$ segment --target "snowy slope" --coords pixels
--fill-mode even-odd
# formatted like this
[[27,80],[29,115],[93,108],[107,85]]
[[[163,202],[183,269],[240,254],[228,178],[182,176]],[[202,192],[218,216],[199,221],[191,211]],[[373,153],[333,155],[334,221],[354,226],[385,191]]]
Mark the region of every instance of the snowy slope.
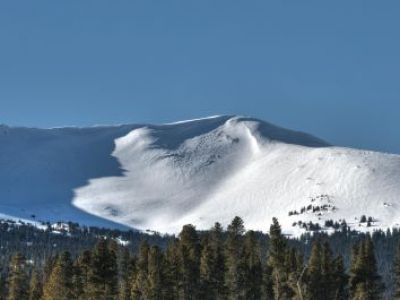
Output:
[[[108,226],[119,224],[139,229],[166,232],[178,232],[183,224],[193,223],[200,229],[207,229],[217,220],[227,225],[235,215],[242,216],[248,229],[267,230],[273,216],[278,217],[287,233],[300,234],[303,230],[300,225],[292,226],[299,221],[324,224],[326,220],[345,220],[356,229],[364,230],[396,226],[400,221],[400,156],[331,146],[323,141],[303,133],[287,130],[256,119],[225,116],[207,118],[162,125],[127,125],[114,127],[37,129],[0,127],[0,213],[28,219],[31,214],[41,219],[77,221],[81,223]],[[374,220],[369,228],[358,222],[361,215],[372,216]]]

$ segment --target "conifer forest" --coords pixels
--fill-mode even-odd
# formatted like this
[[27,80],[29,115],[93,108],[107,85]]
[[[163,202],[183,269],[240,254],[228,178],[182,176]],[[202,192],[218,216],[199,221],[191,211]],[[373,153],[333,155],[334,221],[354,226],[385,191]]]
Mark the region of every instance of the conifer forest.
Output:
[[185,225],[177,237],[150,233],[104,229],[93,227],[81,227],[77,224],[69,223],[65,230],[55,232],[50,226],[45,231],[28,224],[14,224],[6,221],[1,224],[0,247],[1,256],[0,299],[17,300],[66,300],[91,299],[95,300],[176,299],[253,299],[345,300],[400,299],[400,232],[395,229],[387,232],[377,231],[370,234],[357,233],[344,226],[331,235],[317,231],[305,234],[297,239],[284,236],[278,221],[274,218],[268,234],[248,230],[240,217],[235,217],[226,229],[217,222],[209,231],[197,231],[193,225]]

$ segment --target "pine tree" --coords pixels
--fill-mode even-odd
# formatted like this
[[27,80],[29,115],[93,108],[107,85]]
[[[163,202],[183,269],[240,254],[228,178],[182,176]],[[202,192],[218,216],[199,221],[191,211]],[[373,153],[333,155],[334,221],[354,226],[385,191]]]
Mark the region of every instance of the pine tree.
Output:
[[262,291],[263,299],[269,300],[273,300],[274,298],[274,288],[273,271],[272,267],[267,263],[264,268],[263,271]]
[[9,279],[9,283],[8,300],[27,300],[29,295],[28,294],[29,287],[28,286],[28,279],[25,268],[26,268],[26,259],[21,253],[17,253],[17,254],[13,256],[11,261]]
[[245,299],[261,299],[262,291],[262,275],[263,277],[261,258],[261,253],[260,246],[254,231],[248,231],[245,236],[244,243],[243,255],[244,271],[244,275]]
[[165,282],[164,269],[164,258],[162,252],[158,246],[152,246],[149,251],[148,268],[148,279],[149,295],[148,299],[155,300],[164,299],[165,291],[164,286]]
[[74,296],[76,299],[83,300],[88,298],[87,290],[89,289],[89,272],[91,268],[91,255],[92,257],[91,251],[85,250],[77,259],[74,265],[73,286],[74,292]]
[[148,299],[149,297],[148,274],[148,265],[149,251],[150,249],[148,244],[146,241],[142,241],[139,250],[139,254],[137,264],[137,270],[135,275],[132,279],[131,297],[133,300]]
[[52,256],[45,258],[45,264],[43,270],[43,283],[47,282],[49,279],[52,271],[56,262],[57,258],[58,257]]
[[29,300],[39,300],[42,298],[43,290],[43,285],[41,276],[38,270],[34,269],[31,275],[31,277],[29,289]]
[[332,251],[328,242],[324,242],[322,245],[321,254],[321,267],[322,275],[321,273],[322,281],[322,286],[325,290],[325,298],[328,299],[335,299],[335,296],[336,288],[334,284],[334,264]]
[[288,250],[286,257],[286,271],[288,275],[288,286],[292,289],[295,296],[292,296],[296,299],[304,299],[304,293],[305,295],[304,287],[302,284],[304,280],[304,274],[306,270],[304,266],[304,260],[302,255],[293,247]]
[[351,289],[351,300],[368,300],[381,299],[384,286],[377,271],[376,261],[374,251],[374,246],[369,233],[364,240],[359,245],[356,254],[353,258],[356,262],[352,262],[350,283]]
[[193,225],[184,225],[179,237],[178,250],[180,262],[180,296],[185,299],[197,299],[199,291],[198,289],[200,280],[200,243],[198,235]]
[[176,240],[169,242],[165,255],[165,285],[166,289],[165,294],[165,299],[169,299],[173,300],[179,298],[179,290],[178,285],[180,281],[180,261],[178,248],[178,244]]
[[359,265],[358,264],[360,252],[361,244],[361,242],[358,243],[352,246],[351,255],[350,271],[349,284],[349,295],[351,299],[355,294],[357,288],[357,284],[361,281]]
[[96,300],[100,299],[105,300],[112,299],[116,299],[118,292],[118,270],[115,250],[110,245],[108,241],[104,239],[100,239],[96,245],[92,254],[90,270],[89,271],[88,299]]
[[226,242],[226,278],[225,280],[229,299],[241,299],[244,295],[244,277],[243,250],[243,235],[245,232],[243,221],[240,217],[235,217],[230,224],[227,229],[228,234]]
[[123,248],[120,250],[118,262],[119,268],[119,300],[130,300],[131,296],[130,285],[131,277],[130,279],[132,269],[131,260],[130,254],[127,248]]
[[400,242],[397,246],[397,249],[395,258],[393,264],[393,271],[395,279],[394,292],[394,299],[399,300],[400,300]]
[[216,296],[215,294],[216,299],[224,299],[226,295],[225,276],[226,266],[225,268],[226,262],[224,252],[223,229],[220,223],[217,222],[211,230],[209,237],[209,243],[213,253],[215,267],[213,271],[214,275],[213,275],[215,282]]
[[287,262],[286,260],[287,256],[288,248],[286,240],[282,234],[281,228],[276,218],[273,218],[272,224],[270,228],[270,233],[268,263],[269,266],[272,270],[272,277],[273,285],[274,299],[281,300],[291,299],[295,294],[294,290],[292,288],[289,283],[289,275],[287,271]]
[[73,285],[72,283],[73,269],[71,257],[69,252],[65,251],[58,257],[50,276],[48,280],[44,285],[43,292],[43,300],[51,300],[55,299],[60,300],[69,300],[73,299]]
[[84,292],[86,287],[85,287],[83,282],[84,282],[82,274],[82,270],[80,269],[78,261],[73,262],[73,275],[72,280],[73,298],[76,299],[84,299],[85,297]]
[[200,299],[217,299],[218,292],[217,287],[216,271],[218,268],[216,264],[216,258],[215,253],[210,242],[210,237],[206,234],[202,239],[201,245],[202,251],[201,249],[200,268]]
[[364,257],[366,264],[366,268],[365,268],[367,276],[366,275],[367,294],[367,300],[374,299],[381,299],[384,289],[384,285],[382,281],[381,277],[378,273],[376,260],[375,255],[374,245],[372,240],[369,234],[368,234],[364,242],[365,243],[364,252]]
[[334,281],[334,299],[337,300],[344,300],[348,299],[348,280],[349,278],[347,274],[346,275],[346,271],[343,260],[343,257],[340,255],[335,258],[335,259],[333,263],[334,269],[333,275]]
[[326,289],[325,291],[324,280],[322,270],[322,246],[319,241],[315,241],[313,244],[310,257],[309,259],[305,276],[306,280],[306,288],[305,299],[323,299],[325,295]]
[[334,259],[329,244],[326,242],[322,244],[319,240],[313,242],[313,244],[311,253],[304,277],[303,286],[305,291],[304,296],[305,299],[324,299],[331,300],[347,299],[347,280],[348,280],[343,263],[342,257],[340,256]]
[[0,270],[0,300],[5,300],[6,298],[6,291],[7,279],[5,275],[4,273],[3,275],[1,268]]

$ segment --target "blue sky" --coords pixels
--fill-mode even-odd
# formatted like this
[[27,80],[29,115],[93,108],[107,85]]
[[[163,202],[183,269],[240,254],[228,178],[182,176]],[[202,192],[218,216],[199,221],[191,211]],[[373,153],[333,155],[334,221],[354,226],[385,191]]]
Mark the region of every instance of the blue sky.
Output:
[[147,122],[159,123],[217,114],[241,114],[260,118],[285,127],[310,132],[335,144],[400,153],[400,1],[205,1],[154,1],[150,0],[104,1],[100,0],[36,1],[0,1],[0,123],[40,127]]

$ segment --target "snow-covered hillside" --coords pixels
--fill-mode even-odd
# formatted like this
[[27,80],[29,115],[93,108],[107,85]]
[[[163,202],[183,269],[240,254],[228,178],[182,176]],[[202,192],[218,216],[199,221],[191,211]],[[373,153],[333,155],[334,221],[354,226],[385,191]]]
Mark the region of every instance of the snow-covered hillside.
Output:
[[[267,230],[273,216],[277,216],[287,233],[298,234],[304,231],[304,223],[319,223],[323,228],[326,221],[340,222],[344,220],[354,228],[364,230],[397,226],[400,221],[400,156],[331,146],[323,141],[303,133],[288,130],[251,118],[222,116],[163,125],[127,125],[110,127],[39,129],[0,127],[0,213],[22,218],[32,218],[51,221],[70,220],[92,225],[113,226],[123,225],[144,230],[148,229],[163,232],[178,232],[183,224],[192,223],[200,229],[207,229],[217,220],[227,225],[236,214],[243,218],[248,229]],[[362,215],[372,218],[369,223],[359,221]]]

